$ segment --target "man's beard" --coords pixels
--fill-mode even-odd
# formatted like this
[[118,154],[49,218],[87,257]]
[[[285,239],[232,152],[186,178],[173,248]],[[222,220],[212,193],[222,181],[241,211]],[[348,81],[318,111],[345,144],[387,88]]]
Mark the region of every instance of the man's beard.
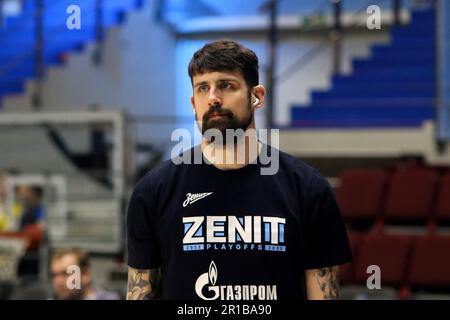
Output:
[[[240,120],[231,110],[227,109],[220,105],[216,105],[212,107],[203,115],[201,129],[203,136],[207,130],[211,129],[215,129],[220,131],[224,140],[226,136],[226,130],[232,130],[234,131],[240,129],[246,131],[252,122],[254,117],[254,114],[251,108],[251,101],[250,94],[247,102],[247,112],[245,116]],[[213,114],[220,114],[222,118],[216,119],[210,119]],[[198,121],[197,113],[196,115],[197,121]]]

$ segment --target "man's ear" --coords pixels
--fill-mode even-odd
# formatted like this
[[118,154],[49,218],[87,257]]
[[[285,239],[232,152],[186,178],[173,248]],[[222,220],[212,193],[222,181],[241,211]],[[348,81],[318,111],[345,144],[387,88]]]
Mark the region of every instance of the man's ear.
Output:
[[257,108],[261,108],[264,104],[266,94],[266,90],[264,86],[260,85],[256,85],[258,86],[253,87],[253,95],[257,97],[259,101],[254,107],[257,109]]
[[84,285],[89,285],[91,281],[91,271],[89,270],[83,270],[81,274],[81,284]]
[[195,101],[194,96],[191,96],[190,99],[191,105],[193,109],[194,113],[195,111]]

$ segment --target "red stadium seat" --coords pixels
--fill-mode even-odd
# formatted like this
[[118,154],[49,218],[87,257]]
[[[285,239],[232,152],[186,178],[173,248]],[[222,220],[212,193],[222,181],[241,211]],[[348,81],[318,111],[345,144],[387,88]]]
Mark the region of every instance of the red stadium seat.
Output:
[[368,234],[360,248],[359,256],[356,262],[355,278],[358,283],[365,284],[370,274],[367,274],[367,268],[371,265],[376,265],[380,267],[381,273],[381,284],[396,287],[401,287],[405,282],[406,278],[406,274],[409,256],[412,245],[413,237],[408,235],[395,235],[373,234]]
[[388,221],[413,222],[417,221],[424,222],[430,220],[433,207],[433,202],[435,195],[436,188],[438,180],[438,174],[436,170],[424,169],[411,169],[397,172],[392,178],[386,201],[386,205],[384,213],[384,219]]
[[348,285],[353,283],[354,281],[355,262],[359,255],[359,250],[364,238],[364,233],[353,232],[349,232],[348,235],[353,257],[353,262],[345,264],[341,266],[339,271],[340,275],[340,283],[343,285]]
[[438,195],[436,209],[436,217],[438,221],[450,221],[450,171],[441,178],[439,192],[438,190]]
[[430,235],[417,238],[414,247],[411,262],[411,266],[408,279],[408,283],[413,287],[428,288],[450,288],[450,235]]
[[336,193],[337,200],[340,206],[344,219],[348,220],[359,219],[375,219],[380,212],[381,208],[383,193],[387,179],[387,174],[384,170],[378,169],[350,169],[343,172],[340,177],[341,183]]

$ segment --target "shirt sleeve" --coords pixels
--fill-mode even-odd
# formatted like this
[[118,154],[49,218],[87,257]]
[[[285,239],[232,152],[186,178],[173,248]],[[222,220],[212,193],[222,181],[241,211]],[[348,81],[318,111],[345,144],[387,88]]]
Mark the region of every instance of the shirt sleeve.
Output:
[[316,178],[314,184],[309,187],[309,198],[305,220],[306,226],[305,230],[306,234],[305,241],[306,243],[304,261],[305,270],[322,268],[346,263],[352,261],[352,255],[345,226],[339,208],[332,191],[326,179],[320,176]]
[[41,206],[36,209],[36,222],[40,222],[44,220],[45,216],[45,211],[43,207]]
[[133,268],[140,269],[151,269],[158,268],[161,264],[161,259],[159,247],[152,218],[155,214],[155,205],[152,199],[156,198],[151,194],[150,188],[143,188],[141,183],[134,190],[129,203],[127,215],[127,237],[128,259],[128,265]]

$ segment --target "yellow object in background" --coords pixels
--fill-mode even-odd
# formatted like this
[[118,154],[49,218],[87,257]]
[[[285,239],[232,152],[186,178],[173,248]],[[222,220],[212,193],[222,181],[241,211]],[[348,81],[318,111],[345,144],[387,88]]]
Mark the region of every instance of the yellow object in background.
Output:
[[0,209],[0,231],[7,231],[9,227],[9,223],[8,218],[4,212]]
[[23,212],[23,206],[19,203],[14,203],[12,207],[12,215],[15,219],[20,218]]

